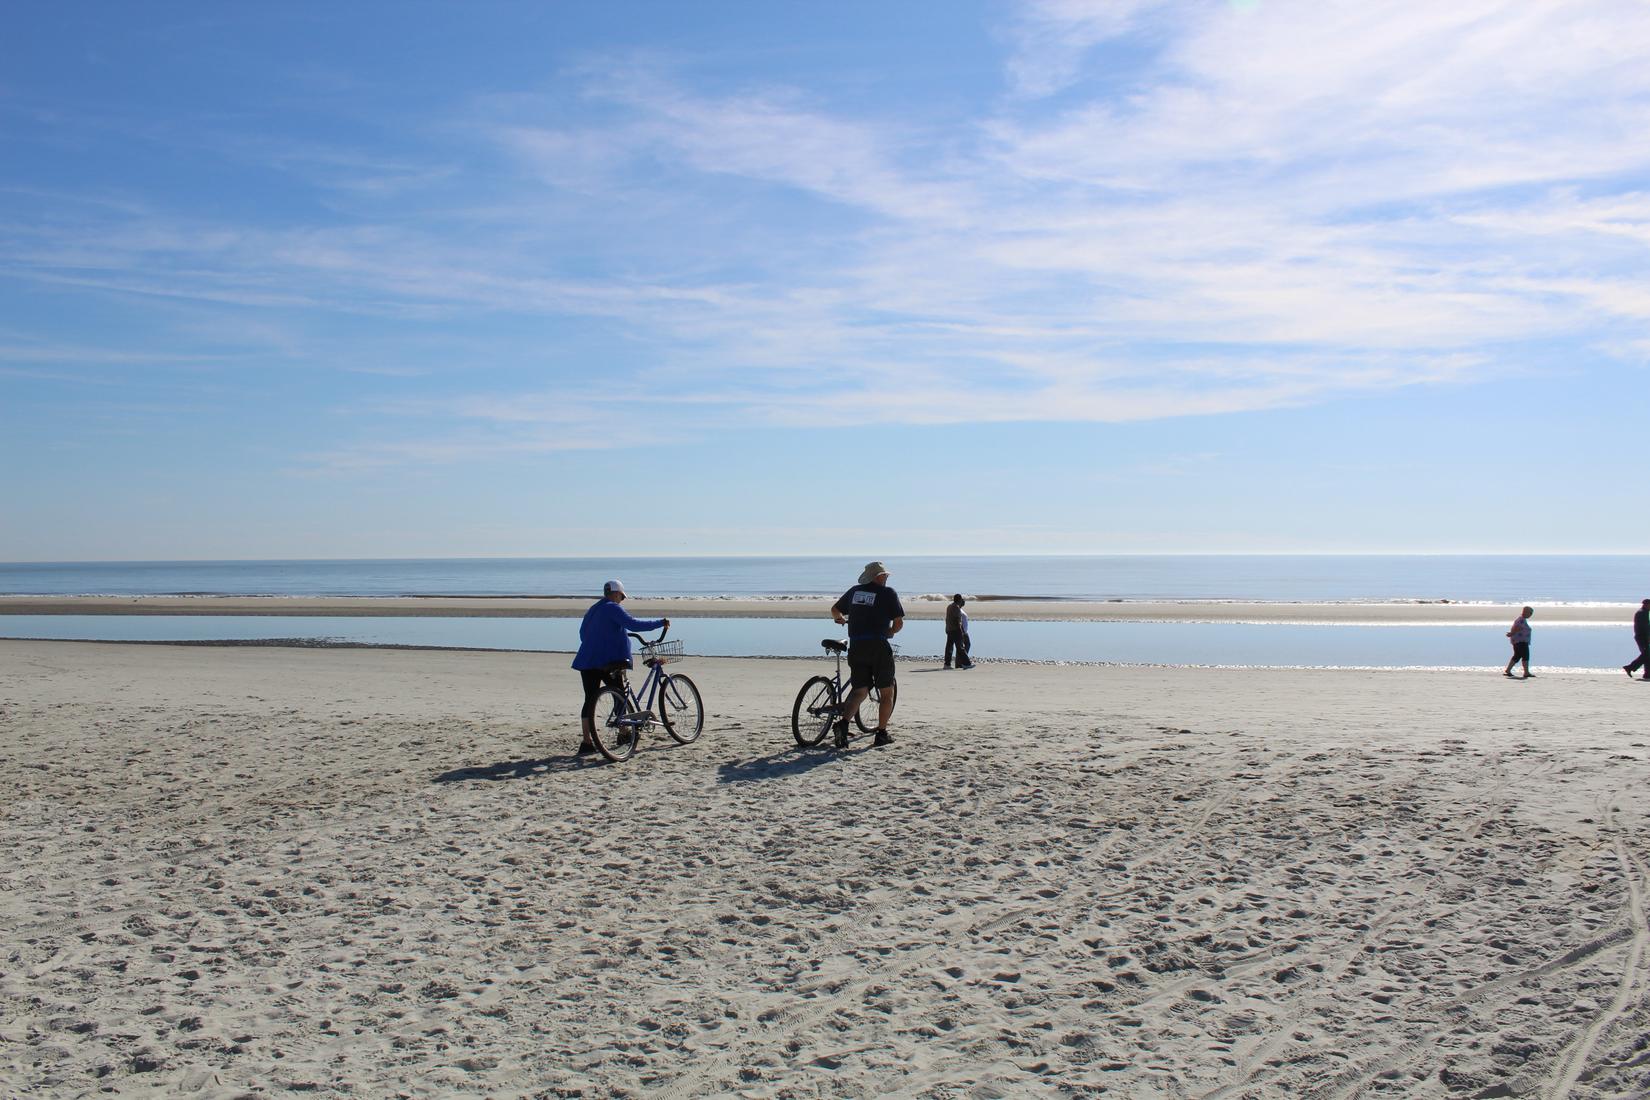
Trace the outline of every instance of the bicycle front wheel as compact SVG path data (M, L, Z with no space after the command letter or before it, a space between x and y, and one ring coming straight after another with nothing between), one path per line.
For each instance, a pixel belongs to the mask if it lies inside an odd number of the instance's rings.
M681 744L689 744L697 740L702 732L704 713L701 695L693 681L684 675L676 674L664 677L660 686L659 715L666 730L672 738Z
M819 745L829 732L835 718L838 699L835 681L823 676L816 676L806 682L796 698L791 716L793 735L799 746L810 748Z
M602 691L597 700L593 724L595 746L608 761L621 762L633 755L639 738L640 723L629 719L630 708L624 695L618 690L610 688Z

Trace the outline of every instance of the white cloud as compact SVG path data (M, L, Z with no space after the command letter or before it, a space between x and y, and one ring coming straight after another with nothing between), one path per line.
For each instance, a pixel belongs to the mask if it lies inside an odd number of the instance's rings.
M706 418L790 424L855 404L875 386L878 414L890 421L1131 420L1295 405L1405 386L1461 382L1530 341L1586 341L1636 354L1645 344L1650 98L1650 6L1624 0L1249 4L1043 0L1026 4L1007 31L1002 101L963 127L833 108L827 90L769 85L711 91L656 60L585 70L576 112L562 99L485 101L470 135L489 143L513 177L487 181L486 200L408 212L394 197L463 159L446 153L362 159L276 150L282 167L360 176L359 198L383 201L382 217L283 227L220 225L107 203L59 220L0 227L4 271L25 279L274 310L347 312L412 320L497 314L599 321L649 353L617 380L632 408L704 407ZM380 459L425 460L599 442L551 384L453 400L443 414L461 425L513 426L504 435L373 446Z
M1193 186L1220 194L1251 194L1282 188L1309 213L1372 202L1606 175L1644 165L1643 143L1627 139L1647 121L1650 69L1643 64L1650 28L1650 9L1636 2L1528 4L1481 0L1440 5L1415 1L1383 4L1263 4L1251 12L1202 4L1175 6L1174 32L1152 62L1149 77L1128 94L1072 107L1053 120L1010 118L1002 122L1003 158L1019 172L1086 185L1148 189ZM1079 12L1069 25L1080 37L1091 24Z

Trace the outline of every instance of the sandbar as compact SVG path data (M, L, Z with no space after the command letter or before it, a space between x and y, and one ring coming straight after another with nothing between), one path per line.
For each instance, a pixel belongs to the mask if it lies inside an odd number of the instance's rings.
M1381 625L1510 623L1520 609L1512 605L1444 602L1304 603L1196 600L1174 601L1087 601L975 598L966 607L975 620L1159 622L1330 623ZM276 616L579 617L592 604L590 598L454 596L398 597L170 596L0 596L0 615L205 615ZM830 596L756 599L742 598L631 598L625 607L638 617L801 618L829 619ZM1537 622L1559 624L1630 623L1634 604L1562 604L1538 608ZM946 599L918 597L903 598L909 619L943 619Z

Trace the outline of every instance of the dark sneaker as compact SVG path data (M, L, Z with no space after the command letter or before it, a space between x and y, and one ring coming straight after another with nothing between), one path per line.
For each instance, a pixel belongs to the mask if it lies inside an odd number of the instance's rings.
M841 719L834 726L833 747L837 749L846 749L849 742L849 724L847 719Z
M598 752L597 748L593 743L585 742L578 747L576 755L581 756L589 755Z
M886 730L882 729L877 729L875 733L873 744L874 747L886 746L892 742L892 738Z

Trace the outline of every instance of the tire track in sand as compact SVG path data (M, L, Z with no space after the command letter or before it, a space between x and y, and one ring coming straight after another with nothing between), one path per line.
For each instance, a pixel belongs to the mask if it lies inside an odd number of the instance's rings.
M884 955L889 964L860 968L856 979L837 984L830 997L765 1012L758 1019L763 1031L757 1036L746 1036L706 1058L655 1092L667 1100L700 1096L714 1090L716 1080L733 1065L751 1063L752 1055L790 1034L814 1029L845 1005L862 996L871 986L905 975L954 945L943 934L936 942ZM1197 817L1166 840L1150 846L1129 864L1131 868L1145 867L1186 842L1187 833L1200 831L1220 808L1234 799L1229 781L1238 770L1251 765L1246 761L1234 761L1210 781L1217 793L1200 807ZM986 935L1009 926L1036 911L1036 905L1016 906L981 923L970 911L935 926L941 931L963 925L967 934ZM874 907L856 913L818 946L839 952L848 936L858 931L864 920L888 909L905 898L905 893L897 890ZM1068 872L1079 864L1115 846L1110 835L1082 853L1063 869ZM1016 787L1014 795L1000 800L1003 805L1012 802L1023 788ZM817 983L800 992L812 992L832 983ZM976 808L986 801L983 793L973 798ZM1104 896L1116 897L1129 892L1123 889ZM825 957L818 948L815 957Z
M1394 898L1369 918L1368 927L1349 940L1335 961L1310 983L1300 983L1278 1007L1284 1010L1272 1018L1269 1037L1250 1050L1235 1080L1199 1095L1201 1100L1230 1100L1263 1085L1283 1067L1273 1065L1276 1053L1290 1037L1301 1018L1297 1006L1306 990L1333 987L1353 965L1366 945L1374 941L1400 913L1420 900L1415 894ZM1495 763L1502 768L1501 778L1483 790L1481 806L1469 828L1463 834L1463 841L1476 840L1496 813L1489 800L1517 783L1524 783L1558 766L1548 759L1515 776L1507 776L1503 758L1498 754ZM1372 1071L1367 1065L1344 1073L1315 1095L1356 1096ZM1420 1038L1402 1044L1397 1052L1381 1060L1381 1065L1403 1062L1426 1045L1428 1039ZM1438 867L1439 872L1452 867L1466 850L1462 845ZM1348 1093L1345 1084L1350 1078L1357 1082Z
M1638 999L1640 987L1645 984L1646 949L1650 934L1646 921L1644 868L1622 840L1613 805L1623 792L1615 792L1599 801L1601 817L1608 821L1614 833L1613 847L1627 886L1632 936L1627 947L1616 995L1611 1004L1586 1025L1559 1058L1549 1079L1545 1094L1548 1100L1565 1100L1571 1093L1585 1069L1597 1043L1625 1014L1628 1005Z

